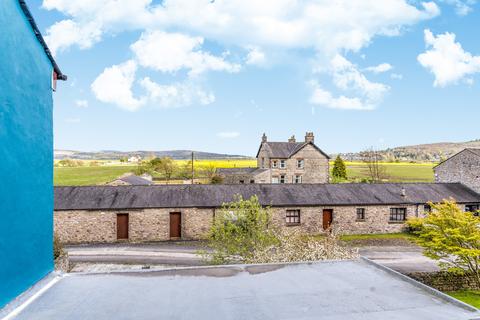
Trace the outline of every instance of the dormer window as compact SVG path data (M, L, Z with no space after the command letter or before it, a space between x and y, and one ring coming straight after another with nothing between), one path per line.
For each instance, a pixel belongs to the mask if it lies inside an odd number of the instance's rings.
M282 169L286 168L286 161L284 160L280 160L280 168Z

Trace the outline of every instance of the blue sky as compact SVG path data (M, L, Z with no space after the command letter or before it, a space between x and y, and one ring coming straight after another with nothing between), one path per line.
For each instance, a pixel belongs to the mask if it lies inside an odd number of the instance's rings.
M255 155L261 134L265 131L271 140L284 141L293 133L301 140L306 131L314 131L318 145L328 153L356 151L372 146L380 148L411 144L447 141L466 141L480 138L474 121L480 117L479 101L480 45L478 34L480 23L480 7L474 0L450 0L426 2L401 0L325 1L297 1L293 0L251 1L171 0L160 2L145 0L27 0L29 5L63 72L69 76L69 81L60 84L54 96L55 144L56 149L93 150L158 150L187 149L236 154Z

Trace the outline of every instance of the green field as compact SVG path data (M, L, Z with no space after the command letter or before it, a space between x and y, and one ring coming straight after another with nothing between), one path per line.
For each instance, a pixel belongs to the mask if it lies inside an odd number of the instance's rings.
M105 164L98 166L89 166L86 162L86 166L74 167L54 167L54 185L89 185L104 184L113 180L124 173L135 171L136 165L119 165ZM433 164L399 163L385 163L386 173L388 182L433 182ZM256 166L256 159L226 159L224 160L195 160L195 166L196 176L201 177L203 171L215 168L252 167ZM349 181L358 181L368 176L368 170L364 163L358 162L346 162ZM178 160L177 164L179 168L187 166L187 160ZM180 179L174 181L180 183Z

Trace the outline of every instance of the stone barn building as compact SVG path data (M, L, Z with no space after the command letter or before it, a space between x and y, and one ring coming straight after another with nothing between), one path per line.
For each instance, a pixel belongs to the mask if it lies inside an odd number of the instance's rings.
M435 181L440 183L447 182L462 183L480 194L480 149L468 148L458 153L434 167L435 177Z
M240 168L218 169L217 174L222 177L225 184L266 183L282 184L291 183L329 183L329 156L314 144L314 134L308 131L305 136L305 140L298 143L293 135L287 142L269 142L264 134L258 151L256 156L257 160L257 168Z
M273 222L283 228L294 228L307 235L321 234L332 224L346 234L387 233L400 232L407 218L421 216L428 210L427 201L438 202L448 198L454 198L464 209L480 204L480 195L460 183L419 183L417 184L282 184L189 185L115 186L55 187L55 199L54 226L56 235L65 243L130 241L135 242L177 239L200 239L204 238L216 216L220 211L223 204L232 201L236 194L246 198L256 195L262 205L271 207Z

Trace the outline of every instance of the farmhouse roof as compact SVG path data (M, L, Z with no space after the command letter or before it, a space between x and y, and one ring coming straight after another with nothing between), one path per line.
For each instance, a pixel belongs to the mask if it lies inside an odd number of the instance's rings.
M61 71L53 57L53 56L44 39L27 5L25 0L18 0L19 4L31 27L36 37L39 42L52 65L54 70L57 75L57 80L67 80L67 76L61 72Z
M400 204L420 204L430 202L439 202L444 199L453 198L459 203L480 202L480 195L460 183L417 183L395 184L249 184L215 185L162 185L140 186L105 186L55 187L55 210L96 210L150 208L174 208L203 207L208 208L219 207L223 204L234 200L234 195L240 195L244 198L248 198L254 195L258 196L260 203L267 206L298 206L371 205Z
M260 146L257 153L257 157L262 147L265 147L268 153L270 158L276 158L285 159L289 158L295 154L307 145L311 145L326 157L329 159L330 157L317 146L312 142L263 142Z

